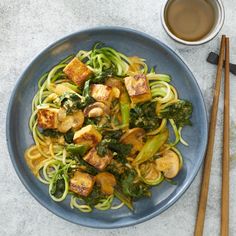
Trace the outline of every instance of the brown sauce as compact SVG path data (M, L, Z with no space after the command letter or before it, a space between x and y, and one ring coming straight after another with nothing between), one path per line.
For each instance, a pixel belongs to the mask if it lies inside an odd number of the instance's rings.
M210 32L214 25L216 17L214 8L211 3L207 0L171 0L168 4L165 11L165 20L168 27L171 32L179 38L189 41L193 41L200 40Z

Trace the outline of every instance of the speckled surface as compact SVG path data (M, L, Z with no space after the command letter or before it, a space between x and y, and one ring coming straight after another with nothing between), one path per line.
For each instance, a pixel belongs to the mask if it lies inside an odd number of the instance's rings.
M0 69L1 73L0 84L0 161L0 235L56 235L111 236L131 235L140 236L145 234L150 236L177 235L185 236L193 235L198 200L200 181L200 173L186 193L176 204L159 216L149 221L136 226L113 230L98 230L77 226L62 220L45 209L28 193L19 180L10 161L5 138L5 130L6 112L10 95L19 76L35 55L55 40L73 32L83 29L96 26L113 25L128 27L142 31L158 38L169 45L183 57L190 67L197 79L204 96L207 107L209 112L211 106L216 67L207 63L205 59L209 51L218 51L220 35L209 43L201 46L193 47L181 45L173 41L167 36L162 28L160 20L160 9L163 1L148 0L150 1L132 0L128 2L124 0L109 1L101 0L91 1L71 0L31 1L23 0L19 1L3 0L0 3L0 52L1 58ZM221 96L217 126L217 131L208 203L205 226L205 235L210 236L219 235L220 223L221 163L222 137L222 123L223 101ZM230 235L236 235L236 192L233 182L236 177L236 81L236 77L231 75L231 150L232 158L231 162L230 223ZM231 60L236 62L236 6L233 0L225 0L226 20L221 32L231 37Z

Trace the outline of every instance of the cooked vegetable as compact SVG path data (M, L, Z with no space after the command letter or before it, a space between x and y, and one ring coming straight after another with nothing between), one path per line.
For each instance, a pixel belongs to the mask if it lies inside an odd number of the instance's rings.
M43 183L48 185L49 195L53 200L59 202L71 195L70 204L71 208L87 213L95 209L104 211L110 209L115 210L125 205L133 211L133 202L142 197L150 197L152 187L161 183L164 179L170 182L179 172L183 165L183 158L176 146L180 141L183 145L188 145L182 136L185 125L191 124L190 119L192 112L192 106L190 102L180 99L176 90L170 83L171 79L169 75L157 74L154 68L149 69L144 59L136 56L128 57L112 48L97 43L90 51L80 50L76 56L71 55L62 61L39 79L38 84L38 90L32 102L32 114L30 118L29 125L35 144L25 151L25 159L33 174ZM173 129L176 139L169 138L169 129ZM113 201L117 197L122 203L113 206Z
M112 151L115 159L122 163L126 163L127 162L126 157L130 154L132 147L132 145L130 144L123 144L117 141L116 139L107 137L108 138L104 138L97 146L97 151L99 156L100 155L101 157L109 153L109 151Z
M130 120L130 100L128 95L126 91L123 91L120 96L120 106L122 121L122 125L126 128L128 128Z
M83 157L88 150L89 148L90 147L86 145L70 144L66 146L66 151L74 155L78 155Z
M143 182L149 185L156 185L161 183L164 179L164 178L160 170L158 170L155 163L151 162L147 162L140 165L140 174Z
M103 172L96 175L96 180L97 184L101 186L101 192L106 195L112 195L114 191L114 188L116 184L116 180L114 176L111 173L107 172Z
M138 165L148 160L154 156L163 144L167 141L168 137L168 130L164 130L163 132L155 136L154 136L148 140L147 141L135 159L134 158L133 165Z
M145 133L144 129L140 128L135 128L131 129L124 133L120 139L120 142L126 144L130 144L132 145L131 154L132 155L140 151L142 148L144 144L144 141Z
M146 196L150 196L149 187L143 183L134 181L137 175L135 171L133 170L131 170L122 177L121 183L122 189L124 193L125 194L135 199L137 199Z
M156 107L156 103L154 102L146 102L148 103L139 104L130 110L130 127L133 128L138 127L142 128L146 131L149 131L154 130L158 128L160 124L160 120L157 116L155 111Z
M110 108L108 106L101 102L96 102L88 106L84 109L84 115L87 117L97 117L105 115L108 115L110 112Z
M175 177L178 173L180 169L180 163L178 155L173 151L171 150L167 150L167 151L163 153L163 157L156 159L156 167L158 170L163 172L165 177L170 179Z
M189 101L181 100L177 102L168 106L161 110L160 111L158 114L159 118L162 118L173 119L178 127L183 127L186 125L191 125L190 116L191 118L193 107L192 109L192 105Z

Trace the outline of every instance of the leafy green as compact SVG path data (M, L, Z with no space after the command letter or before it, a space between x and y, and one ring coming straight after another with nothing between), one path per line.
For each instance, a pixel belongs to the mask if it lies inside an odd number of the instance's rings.
M67 114L71 114L72 113L76 110L77 110L77 104L80 103L80 97L74 93L65 93L59 97L61 103L61 107L63 107L66 111Z
M73 143L74 131L71 129L65 133L64 136L66 142L70 144L71 143Z
M108 131L104 130L102 134L105 139L115 139L119 140L123 134L122 130L112 131Z
M193 109L192 105L189 101L183 100L181 100L176 103L172 104L168 106L164 109L160 111L158 115L159 117L160 118L173 119L177 127L183 127L186 125L191 125L190 117L191 117Z
M84 123L85 127L87 125L93 125L97 126L101 119L101 117L97 117L91 118L85 117Z
M99 186L95 185L94 185L93 189L90 195L86 197L79 196L81 197L79 198L82 198L86 204L90 206L90 207L94 207L97 204L103 199L106 197L101 191L101 188Z
M124 194L133 198L136 199L140 198L144 196L150 196L150 192L148 191L149 187L146 184L139 182L134 183L135 177L136 179L137 174L134 170L130 170L126 172L122 178L121 182L122 190Z
M83 108L89 105L94 102L96 101L90 96L90 82L92 81L88 80L87 80L84 85L83 92L83 94L82 94L84 98L84 99L78 108Z
M62 135L62 133L56 130L52 129L44 129L41 131L44 136L53 137L51 138L56 138Z
M95 84L99 83L100 84L104 84L106 80L109 77L113 77L111 76L115 75L114 69L112 66L111 68L104 70L93 77L91 78L91 82L95 83Z
M132 148L132 145L130 144L125 144L119 143L116 139L112 138L104 138L96 147L98 155L101 156L107 155L109 151L112 151L115 159L122 163L127 163L126 158L129 154Z
M71 160L75 160L77 163L77 165L82 166L84 166L86 168L86 172L89 174L93 175L94 177L98 172L98 170L94 167L89 164L84 160L83 159L79 154L75 155L73 155L71 154L70 158Z
M82 96L79 96L75 93L65 93L59 97L61 106L62 107L66 109L67 114L70 114L79 109L82 109L94 102L96 101L90 96L90 80L87 80L85 83L83 90Z
M69 152L74 155L80 155L78 156L83 157L85 155L89 148L87 145L86 145L70 144L66 146L66 151Z
M159 127L160 123L160 121L157 116L156 113L156 103L154 102L147 102L145 103L136 105L135 107L130 110L130 126L131 128L138 127L142 128L146 131L150 131L155 129Z

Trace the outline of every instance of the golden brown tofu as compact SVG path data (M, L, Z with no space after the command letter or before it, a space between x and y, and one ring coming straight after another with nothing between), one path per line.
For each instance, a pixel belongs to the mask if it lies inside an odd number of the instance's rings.
M90 147L94 147L101 141L102 137L102 136L96 129L93 125L88 125L75 132L74 137L73 139L74 143L84 145L89 145Z
M82 62L76 57L64 68L63 72L70 78L68 79L70 79L79 86L83 85L84 83L92 73L92 71Z
M69 186L70 190L81 196L85 196L84 197L88 196L91 192L92 191L95 180L95 179L93 176L86 173L80 172L81 171L76 171L74 175L70 180L70 184Z
M83 159L91 165L93 166L97 169L101 171L105 169L106 167L111 161L113 157L111 153L108 154L103 157L100 157L97 152L96 149L97 148L92 148Z
M127 77L123 80L125 80L125 85L132 102L134 103L134 104L151 100L151 98L152 98L150 89L149 84L145 75L141 74L137 75L133 76L135 77Z
M110 101L112 96L112 88L106 85L100 84L92 84L90 87L90 93L93 98L97 101L106 103Z
M50 108L46 108L48 109L39 109L37 113L38 122L38 126L44 129L56 129L58 126L58 109Z

